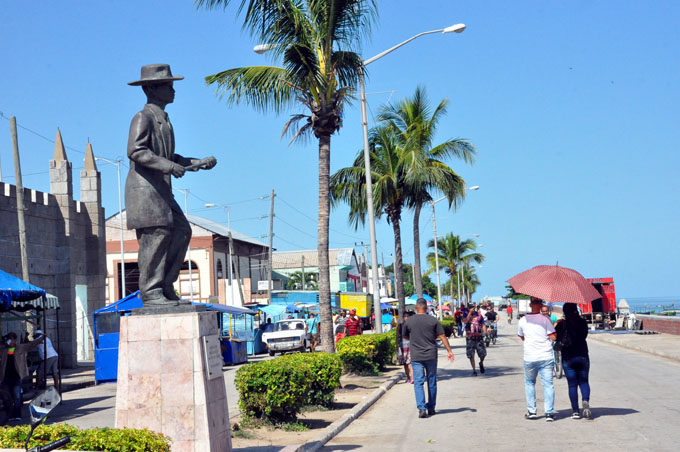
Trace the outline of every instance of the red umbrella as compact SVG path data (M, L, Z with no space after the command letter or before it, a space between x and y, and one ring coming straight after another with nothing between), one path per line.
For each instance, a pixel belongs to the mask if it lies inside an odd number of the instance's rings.
M600 293L580 274L574 270L556 265L552 266L546 265L539 265L523 272L507 280L516 292L539 298L551 302L577 303L584 304L601 297Z
M446 305L442 306L442 311L450 311L450 307L451 306Z

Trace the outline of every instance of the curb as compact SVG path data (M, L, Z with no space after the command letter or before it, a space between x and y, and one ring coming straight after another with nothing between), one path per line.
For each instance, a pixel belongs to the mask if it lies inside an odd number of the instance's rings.
M75 383L67 384L63 384L62 387L62 393L67 392L73 391L81 389L88 387L95 386L95 381L93 380L91 381L86 381Z
M603 339L598 338L597 336L593 337L588 337L597 341L614 345L624 348L641 352L657 356L678 362L680 362L680 358L668 354L662 351L650 348L644 347L628 344L622 341L618 341L614 339L609 340Z
M405 376L401 372L391 377L377 389L365 400L356 405L354 408L330 425L314 440L305 444L296 446L289 446L281 450L281 452L316 452L328 442L336 436L375 403L401 379Z

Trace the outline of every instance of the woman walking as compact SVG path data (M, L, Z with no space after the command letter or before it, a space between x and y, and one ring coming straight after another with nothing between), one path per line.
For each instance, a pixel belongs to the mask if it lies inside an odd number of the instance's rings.
M399 332L400 345L398 352L398 356L399 362L403 365L406 381L406 383L414 383L413 377L413 373L411 361L410 346L410 339L404 338L403 333L404 324L411 314L412 313L408 311L404 313L404 322L401 326L398 332Z
M564 372L568 382L569 396L572 408L572 419L580 419L578 393L580 387L583 409L582 414L585 419L592 419L592 414L589 406L590 392L590 387L588 379L590 363L586 338L588 334L588 326L586 321L579 315L576 304L570 303L564 303L563 310L565 319L558 321L556 327L557 343L562 345L562 356Z

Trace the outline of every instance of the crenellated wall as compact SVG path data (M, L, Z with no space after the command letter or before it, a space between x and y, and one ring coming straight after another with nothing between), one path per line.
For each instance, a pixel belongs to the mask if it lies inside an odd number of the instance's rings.
M57 347L57 323L59 327L60 353L62 367L73 367L77 364L80 345L80 359L93 360L92 312L105 305L106 264L104 210L101 204L101 187L100 174L96 168L92 149L89 144L86 152L85 169L80 173L81 201L73 199L72 166L66 157L61 135L58 131L54 159L49 162L50 174L50 194L24 188L24 209L30 282L35 285L58 297L60 302L59 324L54 311L47 311L47 332ZM21 278L22 274L19 239L15 185L0 183L0 268L5 271ZM25 328L22 322L2 322L2 333L9 331L22 332ZM76 309L77 299L76 286L80 286L78 290L85 310ZM77 316L77 312L87 312L87 315Z

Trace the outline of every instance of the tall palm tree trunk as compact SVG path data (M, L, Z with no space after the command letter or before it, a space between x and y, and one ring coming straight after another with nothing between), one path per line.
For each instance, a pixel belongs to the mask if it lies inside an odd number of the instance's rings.
M318 220L318 257L319 275L318 279L319 293L321 344L324 351L334 353L334 337L332 327L329 263L329 246L330 182L330 134L319 135L319 197Z
M421 210L421 205L416 205L414 213L414 223L413 228L414 240L414 265L413 269L414 273L414 282L417 298L423 298L422 273L421 268L420 249L419 218Z
M451 274L450 281L450 300L452 301L454 298L454 277L456 276L456 272L455 268L454 268ZM460 303L460 300L457 301ZM453 306L453 301L452 304Z
M395 249L395 256L394 265L396 284L396 293L398 304L399 326L403 323L405 308L405 299L403 275L402 258L401 233L399 219L392 218L392 224L394 233Z

